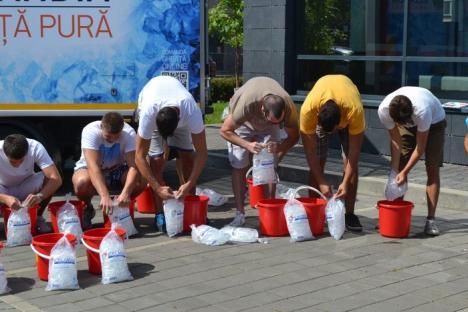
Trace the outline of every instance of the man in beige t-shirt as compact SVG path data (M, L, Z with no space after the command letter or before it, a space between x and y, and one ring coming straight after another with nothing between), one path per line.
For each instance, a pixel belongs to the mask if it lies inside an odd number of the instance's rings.
M250 165L251 154L255 154L265 148L274 153L278 161L298 142L299 133L296 107L291 97L275 80L265 77L257 77L249 80L234 94L229 103L229 112L220 130L221 136L228 141L229 160L233 168L232 181L237 210L235 219L229 225L236 226L241 226L245 223L244 208L246 177L246 173ZM268 197L273 199L276 187L270 186L268 192ZM281 138L280 132L283 128L288 137L280 142Z

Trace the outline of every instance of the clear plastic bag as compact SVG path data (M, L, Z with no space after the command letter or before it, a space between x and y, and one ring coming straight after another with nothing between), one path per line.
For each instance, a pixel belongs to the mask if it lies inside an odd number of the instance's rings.
M385 189L385 195L386 199L392 201L404 196L408 190L408 186L407 182L404 183L400 185L399 186L396 182L396 177L398 173L392 169L390 172Z
M211 246L215 246L222 245L228 242L230 237L229 235L215 228L211 227L207 225L201 225L199 226L191 225L192 233L191 231L192 240L197 243Z
M114 228L122 228L125 230L127 237L134 236L132 235L138 234L138 230L135 227L133 221L131 217L129 208L125 207L121 207L114 203L112 210L112 211L108 216L111 222L114 226Z
M57 221L60 234L61 233L70 233L76 236L77 241L80 241L83 233L82 231L80 219L77 211L76 207L72 204L68 201L58 210L58 214Z
M330 198L327 204L326 209L326 217L328 228L330 235L336 240L340 240L345 230L345 209L343 201L335 198Z
M49 265L48 283L46 289L47 291L73 289L79 289L79 286L77 277L76 256L76 252L74 246L70 243L66 237L66 232L63 237L59 239L51 251Z
M220 231L228 235L229 235L229 241L236 242L241 242L250 243L257 242L259 238L258 231L254 229L248 228L225 226Z
M8 286L7 276L6 271L2 262L0 258L0 295L3 294L9 293L11 290Z
M227 198L211 189L207 188L205 188L198 194L200 195L204 195L208 197L209 199L208 204L214 206L220 206L224 205L227 201Z
M294 242L304 241L314 239L314 237L311 231L307 215L303 204L294 198L296 193L295 191L288 200L284 208L284 213L286 220L289 233L290 233L291 241Z
M126 252L125 253L124 242L113 229L106 234L106 235L103 239L100 246L99 251L102 269L102 284L107 284L121 282L123 281L134 280L128 268Z
M17 210L12 210L8 220L7 227L7 246L10 247L25 245L29 245L32 239L31 230L31 224L30 217L28 212L28 208L23 207Z
M277 177L275 169L275 162L273 153L268 152L266 148L263 148L261 151L253 156L253 167L252 171L253 183L254 186L266 184L277 183Z
M167 236L172 237L182 232L183 230L184 206L183 200L173 199L169 199L164 202L164 215L165 217Z
M296 194L296 190L292 188L290 188L282 184L278 183L277 185L276 183L276 192L275 197L278 198L288 199L292 197L290 196L296 196L293 194Z

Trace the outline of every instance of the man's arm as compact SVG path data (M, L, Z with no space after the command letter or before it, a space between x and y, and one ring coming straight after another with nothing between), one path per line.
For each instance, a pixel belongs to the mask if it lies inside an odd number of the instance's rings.
M140 173L148 183L152 189L156 192L161 199L165 200L173 197L172 192L169 187L165 186L161 186L156 179L152 172L149 164L146 158L149 150L150 144L150 139L144 139L137 133L136 144L135 163L137 168Z
M100 197L100 206L102 210L106 213L111 210L112 206L112 200L110 196L109 191L106 185L105 180L103 173L99 164L101 161L100 151L86 148L83 148L83 153L91 182Z
M464 146L465 152L468 156L468 133L467 133L464 140Z
M92 184L101 198L110 196L106 185L104 176L100 167L98 164L100 161L100 155L99 151L90 149L83 149L83 154L86 161L86 164Z
M396 179L397 184L401 184L407 181L407 175L408 175L410 171L421 157L424 154L427 142L429 131L428 129L427 131L421 132L418 131L416 135L416 147L411 156L407 164L406 165L400 172L397 176Z
M128 168L127 176L125 182L124 186L120 195L118 196L117 201L120 205L120 203L124 204L128 204L130 200L130 196L135 188L139 174L135 164L135 151L130 151L125 154L125 157Z
M205 129L203 131L197 134L191 134L192 139L192 143L195 149L195 156L193 168L190 176L188 180L185 184L181 185L178 191L176 192L175 197L178 198L187 195L190 190L195 187L197 182L198 178L203 170L206 161L208 156L206 141Z
M7 194L0 194L0 203L4 204L14 210L21 208L21 203L19 199L13 196L11 196Z
M254 142L250 142L243 139L234 132L239 126L233 121L231 113L226 118L220 130L220 135L226 140L245 149L254 154L260 152L264 146L262 143Z
M346 196L348 186L354 176L358 174L358 163L362 144L364 136L364 132L356 135L349 135L349 148L347 160L342 184L340 185L336 194L337 199Z
M41 201L54 195L54 194L62 184L62 179L55 165L53 164L49 166L42 169L46 182L43 186L41 190L36 194L29 194L25 201L24 201L28 207L30 207L40 203Z
M285 127L284 129L287 134L287 138L278 146L278 160L280 161L289 150L291 148L298 142L299 136L299 129L297 124L293 125L295 126L289 127Z
M315 133L313 134L306 134L301 131L302 142L304 146L304 150L309 167L310 170L315 180L318 184L320 191L327 197L331 197L332 195L330 186L326 180L321 168L320 159L317 155L317 151L316 142L317 138Z
M399 129L396 125L393 129L389 130L390 140L391 162L391 168L398 174L400 170L399 166L401 153L401 148L402 144L401 140L401 136L398 130Z

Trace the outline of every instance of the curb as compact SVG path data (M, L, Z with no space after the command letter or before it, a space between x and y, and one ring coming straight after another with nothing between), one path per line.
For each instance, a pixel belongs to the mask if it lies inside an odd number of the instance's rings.
M466 211L468 207L468 192L454 189L441 188L438 203L438 209L449 208L449 209ZM303 184L307 183L309 172L308 168L287 164L280 164L278 167L278 174L282 180ZM359 177L358 193L369 195L380 196L384 199L384 191L387 180L385 179L373 177ZM425 192L426 186L421 184L409 183L409 187L405 199L411 201L416 205L426 206L426 194ZM208 157L207 166L215 168L224 169L231 168L226 154L212 152L208 152ZM327 179L332 185L337 186L341 183L342 176L341 172L324 171Z

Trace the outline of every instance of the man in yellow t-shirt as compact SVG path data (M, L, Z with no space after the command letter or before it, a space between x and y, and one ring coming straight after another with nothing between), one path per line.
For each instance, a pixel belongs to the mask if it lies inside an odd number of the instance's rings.
M364 110L358 89L348 77L341 75L327 75L318 80L306 98L301 108L300 117L300 130L306 156L310 170L309 175L311 185L319 188L326 197L332 197L332 190L324 175L324 170L328 149L328 141L331 134L337 132L340 138L344 165L344 173L343 180L334 196L344 199L346 210L345 220L347 229L355 231L362 231L362 226L358 218L354 213L354 208L356 197L358 181L358 160L364 135L365 125Z

